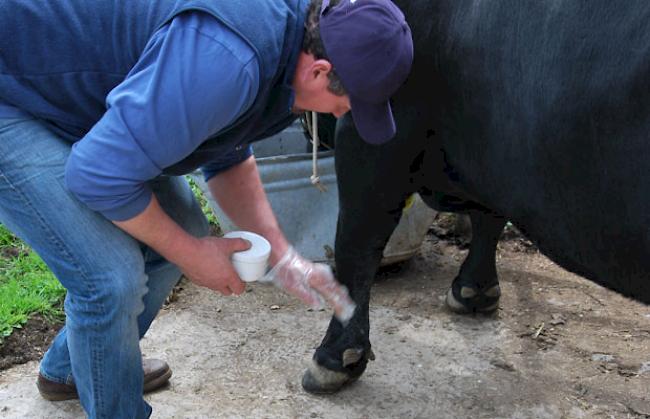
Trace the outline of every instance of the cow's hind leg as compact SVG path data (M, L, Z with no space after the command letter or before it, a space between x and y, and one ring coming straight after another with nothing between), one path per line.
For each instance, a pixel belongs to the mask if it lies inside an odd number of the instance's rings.
M495 311L498 307L500 295L500 289L496 269L495 257L497 243L506 222L503 218L481 210L473 210L469 212L472 228L472 239L468 255L462 265L459 274L454 280L446 298L446 303L451 310L460 313L467 313L476 312L489 313Z

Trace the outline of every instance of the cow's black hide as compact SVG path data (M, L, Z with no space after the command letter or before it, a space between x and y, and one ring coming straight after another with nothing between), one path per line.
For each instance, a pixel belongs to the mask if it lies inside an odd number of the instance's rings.
M447 301L456 309L488 311L497 307L499 292L494 257L496 242L506 219L518 227L546 255L565 268L606 287L643 302L650 303L650 1L502 0L498 1L420 0L397 0L413 30L415 53L412 74L392 102L399 132L394 140L382 146L370 146L359 139L349 115L338 122L336 144L336 166L341 205L336 238L337 278L348 287L359 308L346 328L333 318L324 339L314 356L314 364L303 378L303 387L312 392L330 392L361 375L371 355L368 314L369 291L384 247L398 221L404 201L412 192L419 192L428 204L440 210L468 212L472 219L473 239L469 255L453 285Z

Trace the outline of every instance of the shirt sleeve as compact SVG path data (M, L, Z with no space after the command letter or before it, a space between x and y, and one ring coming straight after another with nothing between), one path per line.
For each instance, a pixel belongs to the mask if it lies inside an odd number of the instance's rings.
M253 104L259 85L259 67L254 51L246 42L211 16L200 12L180 15L153 36L139 60L122 83L113 89L107 97L107 111L87 135L74 145L66 166L66 182L68 187L82 202L112 220L127 220L139 214L150 202L152 193L146 182L161 174L163 169L181 160L193 152L203 141L231 124Z
M236 149L215 159L209 163L201 167L201 171L203 174L205 182L208 182L211 178L233 166L245 160L249 157L253 155L253 149L251 145Z

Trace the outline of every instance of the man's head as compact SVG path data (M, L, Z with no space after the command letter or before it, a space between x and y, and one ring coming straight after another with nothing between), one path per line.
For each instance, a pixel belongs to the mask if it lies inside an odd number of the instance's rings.
M384 143L395 135L395 125L390 106L389 99L404 81L409 74L413 57L413 48L410 30L400 10L389 0L312 0L305 25L306 29L302 53L299 59L294 84L296 95L296 108L334 114L337 118L351 108L353 119L362 138L371 143Z

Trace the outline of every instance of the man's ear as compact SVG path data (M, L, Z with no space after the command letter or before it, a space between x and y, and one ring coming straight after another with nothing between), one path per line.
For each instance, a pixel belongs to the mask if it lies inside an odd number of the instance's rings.
M311 67L311 74L313 78L323 77L327 78L328 74L332 71L332 64L328 61L324 59L318 59L313 61Z

